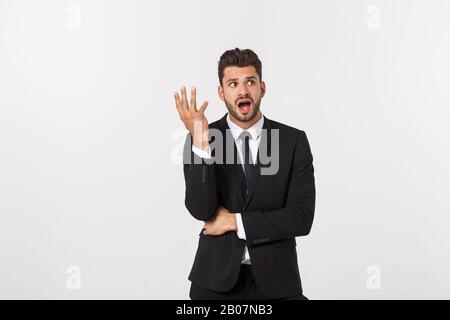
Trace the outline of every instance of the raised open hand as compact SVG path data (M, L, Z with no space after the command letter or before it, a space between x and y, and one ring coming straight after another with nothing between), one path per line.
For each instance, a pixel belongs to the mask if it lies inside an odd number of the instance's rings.
M191 88L191 93L190 102L188 103L186 92L186 88L183 86L181 89L181 100L178 92L174 92L174 97L177 110L182 121L191 134L193 138L193 144L197 147L201 149L205 150L209 147L208 138L208 122L206 117L204 113L208 105L207 101L204 102L201 107L197 110L196 101L196 88L194 87Z

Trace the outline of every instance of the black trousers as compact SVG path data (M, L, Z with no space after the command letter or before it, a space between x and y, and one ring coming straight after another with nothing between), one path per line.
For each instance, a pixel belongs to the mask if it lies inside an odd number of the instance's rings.
M217 292L207 288L202 287L191 282L189 297L193 300L265 300L270 299L261 292L256 284L251 265L241 264L241 267L238 279L234 287L230 290L226 292ZM302 293L298 296L288 297L280 300L308 300Z

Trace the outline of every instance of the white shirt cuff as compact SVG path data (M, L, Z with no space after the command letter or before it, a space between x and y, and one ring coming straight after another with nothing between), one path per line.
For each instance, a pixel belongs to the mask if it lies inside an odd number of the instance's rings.
M236 213L237 229L237 234L238 238L246 240L246 236L245 231L243 224L241 215L240 213Z
M209 146L208 147L206 151L199 148L193 145L192 146L192 151L197 155L202 158L210 159L211 157L211 150Z

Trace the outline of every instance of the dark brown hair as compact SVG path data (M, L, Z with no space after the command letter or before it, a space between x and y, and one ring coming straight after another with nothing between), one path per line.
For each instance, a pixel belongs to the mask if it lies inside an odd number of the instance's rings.
M242 50L238 48L227 50L222 54L218 63L218 73L220 85L223 86L224 71L226 67L233 66L242 67L251 66L255 67L257 73L259 76L261 82L262 78L262 65L260 60L255 52L250 49L246 49Z

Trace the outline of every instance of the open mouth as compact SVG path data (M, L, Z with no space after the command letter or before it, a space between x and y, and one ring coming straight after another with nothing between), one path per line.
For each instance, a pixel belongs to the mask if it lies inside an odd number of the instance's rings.
M239 101L238 99L237 105L239 109L242 113L248 113L250 110L253 104L251 99L240 99Z

